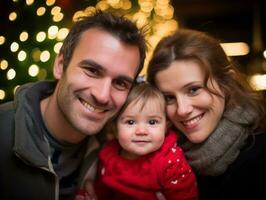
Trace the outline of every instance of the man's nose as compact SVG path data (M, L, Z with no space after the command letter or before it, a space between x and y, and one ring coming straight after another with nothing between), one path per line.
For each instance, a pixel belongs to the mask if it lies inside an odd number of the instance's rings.
M101 104L107 104L109 102L111 94L112 84L112 80L108 79L105 79L100 82L96 86L93 91L92 94L96 101Z

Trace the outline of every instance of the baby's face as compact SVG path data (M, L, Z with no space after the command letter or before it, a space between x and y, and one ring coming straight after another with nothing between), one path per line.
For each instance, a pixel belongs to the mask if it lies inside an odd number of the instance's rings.
M166 122L165 109L163 104L159 100L147 101L144 106L140 103L131 102L125 110L119 117L117 122L118 136L118 140L123 149L121 153L122 156L128 159L135 159L141 156L146 155L155 151L160 148L164 141L166 129Z

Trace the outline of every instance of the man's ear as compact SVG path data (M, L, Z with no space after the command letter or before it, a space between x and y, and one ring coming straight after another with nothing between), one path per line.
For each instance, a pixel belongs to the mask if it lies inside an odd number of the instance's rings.
M63 66L63 55L61 54L59 55L57 55L54 63L53 70L53 74L55 79L58 80L61 78L64 72L63 69L64 71Z

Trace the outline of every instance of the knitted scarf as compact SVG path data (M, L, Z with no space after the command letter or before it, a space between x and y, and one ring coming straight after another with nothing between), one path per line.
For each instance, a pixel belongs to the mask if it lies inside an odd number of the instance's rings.
M250 126L254 120L257 116L257 114L249 109L249 110L238 107L232 110L225 112L223 116L218 125L214 131L203 143L197 144L193 144L184 138L183 143L179 145L183 148L188 161L195 171L197 173L201 175L212 176L216 176L220 175L225 172L228 166L236 159L240 152L240 150L244 145L250 131Z

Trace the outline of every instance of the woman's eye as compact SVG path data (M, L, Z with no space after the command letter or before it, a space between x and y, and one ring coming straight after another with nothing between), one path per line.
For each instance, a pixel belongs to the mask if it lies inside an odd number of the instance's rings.
M149 124L152 125L158 124L158 120L152 119L150 121L149 119Z
M191 95L195 95L199 93L199 90L203 87L195 86L188 89L190 90L187 92Z

